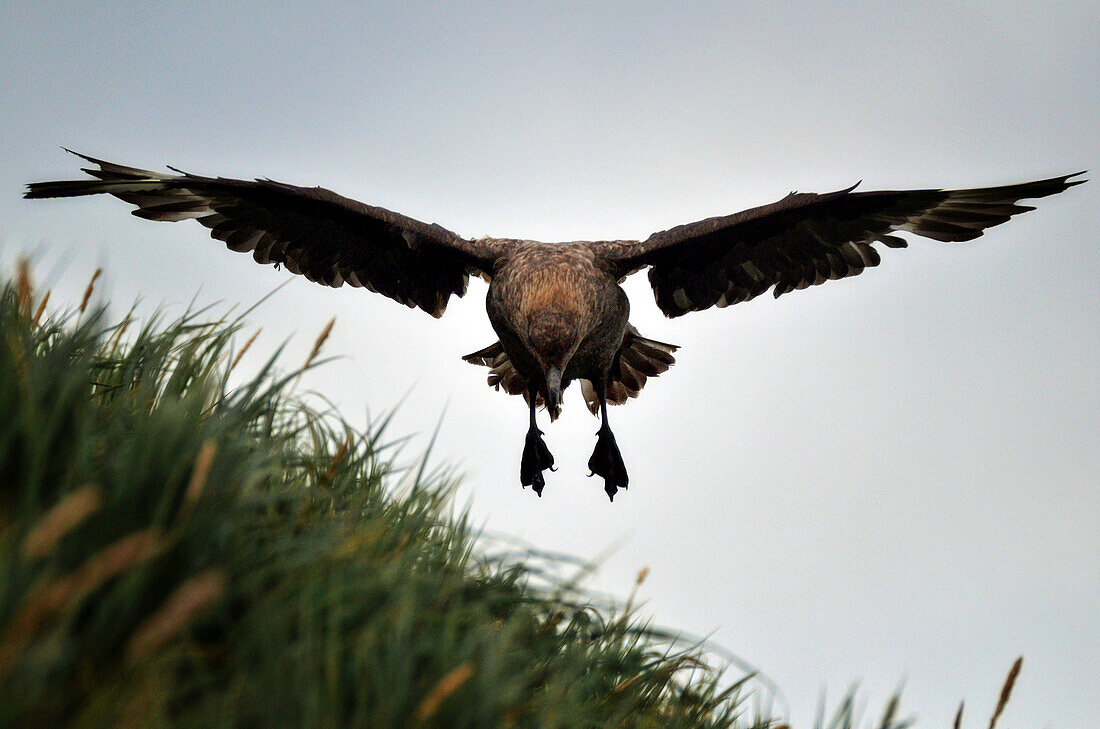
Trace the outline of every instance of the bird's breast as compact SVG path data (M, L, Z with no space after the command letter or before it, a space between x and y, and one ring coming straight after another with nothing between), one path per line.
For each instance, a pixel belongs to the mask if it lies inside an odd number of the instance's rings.
M579 244L531 244L520 248L495 273L490 288L489 297L490 317L497 316L510 322L513 327L520 327L533 320L548 316L568 319L582 330L589 325L592 314L609 282L606 274L595 266L591 249Z
M519 369L533 368L536 363L557 363L563 366L571 359L570 370L581 376L577 367L585 370L605 368L621 340L629 307L617 282L607 272L596 266L590 249L582 244L540 245L521 250L494 274L487 300L489 317L505 348Z

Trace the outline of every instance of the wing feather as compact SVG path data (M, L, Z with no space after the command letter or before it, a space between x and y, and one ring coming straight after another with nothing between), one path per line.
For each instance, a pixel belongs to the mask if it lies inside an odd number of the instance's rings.
M727 216L711 218L657 233L642 242L612 241L602 243L602 257L621 277L647 266L658 305L670 318L715 306L722 307L749 300L771 289L775 296L857 274L880 263L880 254L872 245L879 242L888 248L905 248L908 242L892 233L906 232L944 242L968 241L981 236L985 229L1006 222L1011 216L1034 209L1016 201L1053 195L1082 182L1077 173L1045 180L997 187L956 190L928 190L853 192L855 186L827 194L792 193L778 202Z
M133 168L77 154L97 167L82 169L95 179L31 183L25 197L38 198L110 194L138 207L132 214L146 219L171 222L194 219L210 230L210 235L235 252L250 252L257 263L280 265L315 282L335 287L346 283L383 294L410 307L418 307L437 317L442 314L451 295L463 296L471 272L489 276L504 245L503 241L465 239L438 225L424 223L382 208L363 204L319 187L305 188L264 179L251 181L206 177L175 171L174 175Z

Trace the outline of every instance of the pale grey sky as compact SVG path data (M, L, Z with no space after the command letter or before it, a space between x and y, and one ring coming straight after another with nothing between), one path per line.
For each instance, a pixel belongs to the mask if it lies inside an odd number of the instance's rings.
M809 726L823 685L833 699L857 679L872 713L905 677L904 706L928 726L946 726L964 697L971 727L988 719L1008 665L1022 652L1026 663L1004 726L1088 726L1100 715L1100 425L1100 259L1091 215L1100 199L1097 181L1057 196L972 243L952 246L919 239L857 278L670 321L660 315L642 276L629 281L634 322L644 335L681 345L677 365L610 417L632 475L630 490L608 504L599 480L584 477L597 426L571 387L562 419L543 430L559 464L540 501L517 484L526 419L522 401L485 388L485 371L458 358L493 342L479 282L438 321L361 290L330 290L295 279L251 317L263 330L252 363L292 335L289 367L333 314L338 320L326 351L344 356L308 379L356 423L403 400L391 434L420 431L409 452L422 448L445 407L435 458L466 471L459 497L479 524L550 549L591 557L617 545L592 587L625 594L641 566L652 570L640 593L657 622L712 637L768 673L786 693L795 725ZM316 184L468 234L556 239L630 237L772 201L793 189L826 192L864 179L863 189L999 185L1100 167L1100 10L1095 3L744 3L275 4L199 3L18 3L0 19L0 254L4 265L28 251L60 300L74 301L97 264L106 266L106 292L118 312L137 297L177 312L190 300L252 303L289 277L222 248L194 224L164 225L138 220L113 199L30 202L19 198L25 182L72 177L78 164L58 144L137 167L170 164L198 173Z

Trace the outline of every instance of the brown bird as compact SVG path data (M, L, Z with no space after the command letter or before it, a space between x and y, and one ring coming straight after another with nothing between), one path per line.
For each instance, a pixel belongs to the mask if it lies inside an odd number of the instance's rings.
M172 174L137 169L79 155L96 167L82 170L96 179L31 183L26 198L66 197L108 193L138 207L132 214L157 221L197 220L230 248L325 285L364 287L439 318L451 295L464 295L471 272L489 280L486 310L500 341L463 359L490 368L489 384L510 394L524 395L531 415L520 467L521 484L542 495L545 471L555 463L535 422L539 404L557 418L566 386L579 379L588 407L602 418L597 443L587 466L603 478L609 498L628 485L628 473L608 423L607 406L635 397L649 378L664 373L673 363L675 346L643 338L628 321L629 303L620 283L627 276L647 267L658 306L669 317L745 301L771 289L775 296L859 273L881 262L874 243L897 249L908 244L892 233L903 231L945 242L966 241L1032 207L1017 204L1018 200L1053 195L1081 182L1074 174L1020 184L974 189L853 192L855 186L828 194L793 193L772 204L655 233L644 241L620 240L553 243L497 238L466 239L444 228L352 200L320 187L299 187L264 179L249 181L192 175L170 167Z

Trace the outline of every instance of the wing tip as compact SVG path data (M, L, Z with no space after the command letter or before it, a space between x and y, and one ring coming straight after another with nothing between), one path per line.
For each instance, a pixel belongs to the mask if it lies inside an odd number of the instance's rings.
M64 151L80 158L86 161L103 167L107 163L103 160L98 159L84 154L62 145L60 148Z
M1020 187L1035 188L1036 194L1031 196L1025 195L1018 199L1030 199L1034 197L1044 197L1062 192L1071 187L1082 184L1088 181L1087 179L1079 179L1077 180L1071 179L1088 173L1087 169L1081 171L1037 181L1030 183L1025 183Z
M1077 172L1066 175L1061 178L1064 185L1068 188L1077 185L1083 184L1088 181L1088 179L1072 180L1072 178L1087 174L1089 170L1082 170Z
M1085 183L1088 179L1072 179L1088 173L1086 169L1076 172L1030 183L1026 183L1020 187L1029 188L1017 199L1032 199L1051 196L1063 192L1071 187Z
M60 188L66 188L75 183L67 182L48 181L46 182L34 182L26 184L26 189L23 194L23 199L43 199L67 196L74 194L70 192L63 192ZM94 164L103 165L100 161L82 154L64 146L59 147L64 151ZM80 170L86 172L88 170Z

